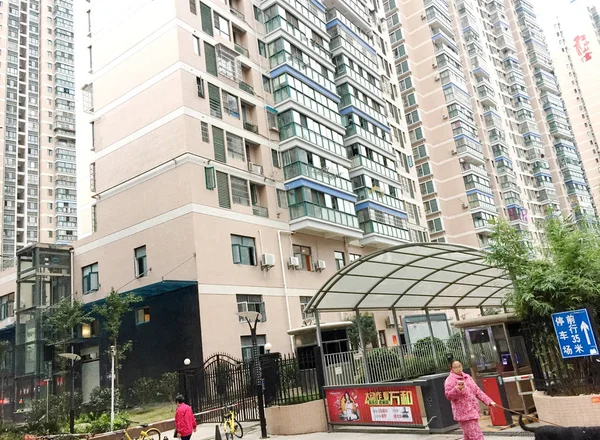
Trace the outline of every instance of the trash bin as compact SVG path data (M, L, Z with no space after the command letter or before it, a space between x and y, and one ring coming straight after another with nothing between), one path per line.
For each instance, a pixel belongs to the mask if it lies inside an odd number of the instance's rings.
M495 402L505 408L509 407L508 399L503 379L499 374L487 374L482 376L482 387L484 392ZM500 408L494 407L490 407L490 413L491 421L493 426L505 426L512 425L513 422L511 413Z
M422 376L415 380L415 384L420 386L422 393L427 420L430 421L428 427L431 433L444 433L458 428L458 424L453 418L452 410L450 402L445 398L444 383L449 373L441 373L432 375Z

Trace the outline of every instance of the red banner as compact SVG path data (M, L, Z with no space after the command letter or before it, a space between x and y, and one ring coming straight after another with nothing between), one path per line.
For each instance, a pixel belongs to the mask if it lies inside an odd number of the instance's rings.
M388 385L376 385L360 387L329 388L325 390L330 424L383 425L422 425L423 423L416 386L401 386L390 384Z

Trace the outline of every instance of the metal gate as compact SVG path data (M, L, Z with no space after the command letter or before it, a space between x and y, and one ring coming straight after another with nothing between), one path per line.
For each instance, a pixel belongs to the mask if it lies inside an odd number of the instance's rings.
M198 421L202 423L212 422L217 423L222 420L222 408L226 406L235 406L236 416L240 421L258 420L258 404L256 396L256 388L253 384L253 364L249 362L245 363L227 354L218 353L207 358L201 368L188 368L180 371L180 387L187 401L192 407L195 413L202 413Z

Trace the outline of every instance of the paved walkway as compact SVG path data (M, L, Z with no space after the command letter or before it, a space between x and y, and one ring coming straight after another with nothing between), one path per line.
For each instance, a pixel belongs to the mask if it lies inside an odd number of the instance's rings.
M368 432L357 432L340 431L329 433L319 433L291 436L269 436L273 439L288 440L385 440L395 439L404 440L458 440L462 439L462 435L458 434L445 434L407 433L401 433L390 431L380 433ZM522 432L519 428L513 428L499 433L485 433L485 440L527 439L531 440L534 435ZM215 424L204 424L199 426L197 432L192 436L192 440L215 440ZM254 422L248 422L244 424L244 435L243 439L252 440L256 440L260 439L260 427L258 423ZM172 440L172 432L167 432L168 440ZM224 435L221 440L225 440Z

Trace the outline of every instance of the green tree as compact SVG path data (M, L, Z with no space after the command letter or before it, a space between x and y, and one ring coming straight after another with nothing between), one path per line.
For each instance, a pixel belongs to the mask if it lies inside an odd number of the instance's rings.
M3 366L8 354L11 349L11 345L9 341L0 341L0 372L3 368ZM0 424L3 424L4 420L4 405L0 405ZM4 388L0 382L0 402L4 402Z
M374 348L378 346L378 335L373 315L369 314L360 314L360 321L357 321L356 316L354 316L349 320L353 323L348 329L348 337L353 349L363 348L360 345L360 339L358 325L360 323L365 343L367 346L370 342Z
M119 337L121 328L121 324L125 315L131 311L133 305L141 301L141 298L133 294L122 294L112 289L101 305L97 305L93 307L92 312L104 318L103 327L107 334L110 345L115 347L116 352L115 361L115 380L118 385L118 371L127 354L132 348L132 341L128 340L119 344ZM108 353L110 356L110 348Z
M178 393L179 389L179 377L178 373L174 372L166 372L161 376L159 384L161 393L168 402L173 403Z

